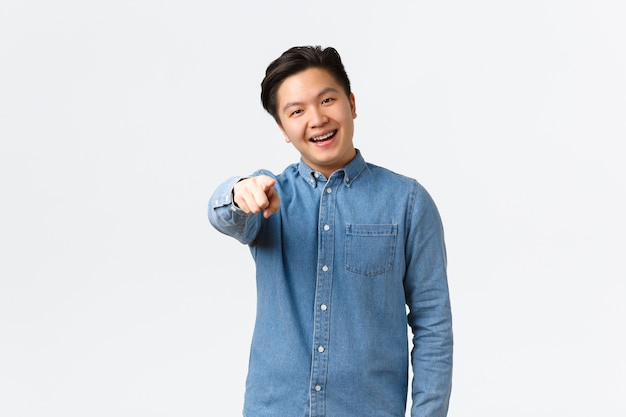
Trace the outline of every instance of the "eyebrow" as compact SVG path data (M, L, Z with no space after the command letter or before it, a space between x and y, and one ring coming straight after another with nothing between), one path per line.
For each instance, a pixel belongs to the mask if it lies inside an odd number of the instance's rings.
M317 94L317 98L319 98L331 92L335 93L339 93L339 90L333 87L327 87L323 89ZM291 107L296 106L302 105L302 102L288 102L283 106L282 110L284 111Z

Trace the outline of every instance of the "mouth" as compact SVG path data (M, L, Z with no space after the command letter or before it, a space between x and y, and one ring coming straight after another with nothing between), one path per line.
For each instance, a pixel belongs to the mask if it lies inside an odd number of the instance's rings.
M331 131L326 133L322 135L313 137L308 140L314 143L319 143L327 141L333 138L337 132L337 130L333 130Z

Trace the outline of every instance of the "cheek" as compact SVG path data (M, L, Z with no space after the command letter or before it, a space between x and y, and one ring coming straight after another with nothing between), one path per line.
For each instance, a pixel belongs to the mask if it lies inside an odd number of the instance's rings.
M286 137L293 141L297 140L303 137L304 137L304 129L302 125L296 123L292 123L291 125L285 126L284 133Z
M286 129L282 129L282 131L284 138L285 142L289 143L293 141L291 140L296 137L294 135L293 129L288 128Z

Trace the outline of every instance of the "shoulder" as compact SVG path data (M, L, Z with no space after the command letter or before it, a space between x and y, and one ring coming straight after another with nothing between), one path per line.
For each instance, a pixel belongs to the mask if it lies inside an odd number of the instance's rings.
M409 199L410 204L420 207L428 206L433 208L435 204L432 197L426 188L417 179L371 163L366 163L364 176L369 184L392 193L397 196L404 196Z
M387 183L394 186L399 187L417 188L421 187L418 181L411 177L398 173L387 168L370 163L366 163L363 174L367 180Z
M270 170L265 168L258 169L250 174L249 177L264 175L268 176L277 180L277 181L294 176L297 172L297 164L291 164L286 167L283 171L277 174Z
M299 175L298 170L298 164L291 164L286 167L283 171L277 174L272 171L268 169L262 168L255 171L249 177L264 175L268 176L276 180L276 185L279 189L284 187L289 184L294 182L294 178Z
M274 178L279 178L287 176L291 176L298 172L298 165L296 162L285 167L283 171L278 174L276 174L272 171L268 169L262 168L255 171L251 176L260 175L266 175L270 176Z

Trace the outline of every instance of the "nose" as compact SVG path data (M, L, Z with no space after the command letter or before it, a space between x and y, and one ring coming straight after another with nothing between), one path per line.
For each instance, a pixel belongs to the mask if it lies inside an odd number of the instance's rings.
M325 114L322 108L314 108L310 113L311 117L310 122L311 127L318 127L322 126L328 122L328 118Z

